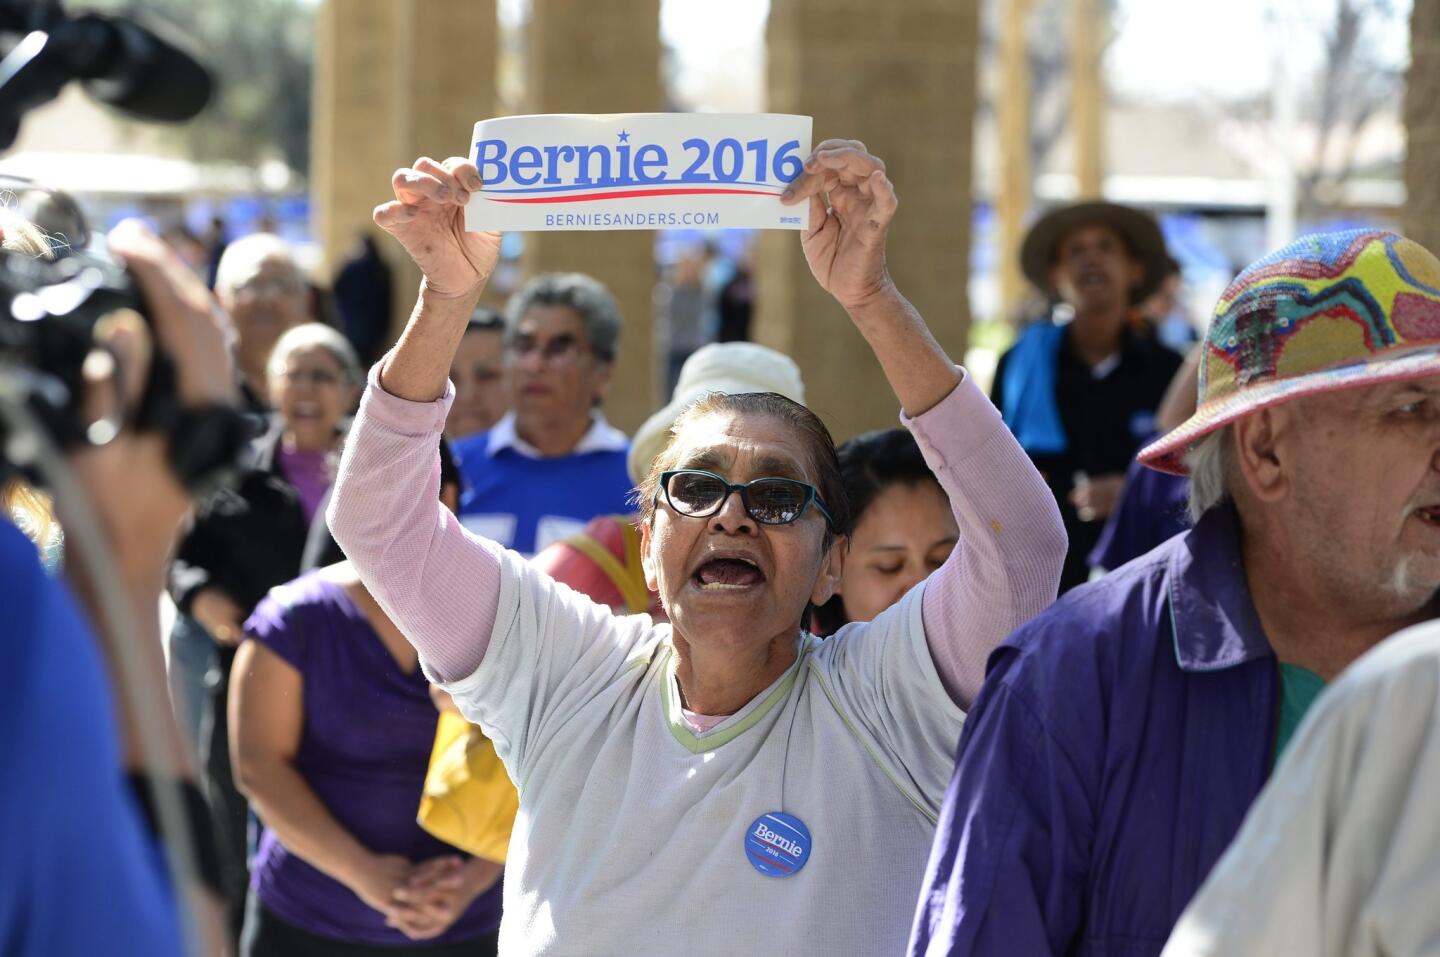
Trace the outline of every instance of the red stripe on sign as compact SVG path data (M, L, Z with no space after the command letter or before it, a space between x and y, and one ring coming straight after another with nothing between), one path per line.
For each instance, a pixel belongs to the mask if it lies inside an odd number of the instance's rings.
M745 195L778 196L779 193L760 190L732 189L655 189L624 192L608 192L563 196L549 196L509 199L491 198L482 192L479 194L491 202L518 204L584 202L627 198L636 198L679 195L717 195L734 194Z

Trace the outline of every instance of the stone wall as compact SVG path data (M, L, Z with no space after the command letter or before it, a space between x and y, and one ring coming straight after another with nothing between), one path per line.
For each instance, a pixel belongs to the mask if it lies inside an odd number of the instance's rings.
M394 170L425 154L440 161L451 155L466 155L472 125L494 113L497 27L495 0L326 0L317 12L317 54L313 98L311 191L315 214L315 233L323 248L322 270L331 279L361 231L379 231L370 218L374 207L391 198L390 179ZM414 302L420 276L397 243L382 235L379 244L395 270L392 328L397 335Z
M1413 0L1411 27L1412 64L1409 70L1404 109L1408 143L1404 174L1407 200L1402 212L1403 233L1440 255L1440 0Z
M905 3L877 4L855 0L773 0L767 32L769 107L772 111L813 115L815 142L834 137L859 139L885 161L901 201L888 246L888 263L899 288L920 310L941 343L958 363L962 357L969 319L967 289L970 244L972 119L975 97L977 0L911 0ZM793 356L802 368L809 405L823 417L839 441L864 430L897 426L898 406L875 359L842 310L811 279L795 232L764 232L757 260L757 309L753 337Z
M607 0L603 17L592 0L538 0L532 6L527 41L527 110L537 113L612 113L655 112L664 109L660 70L659 0ZM630 433L662 403L653 348L655 268L653 230L526 233L522 266L526 276L545 271L577 271L590 274L605 284L617 298L623 318L621 346L614 378L604 407L608 418L618 427Z

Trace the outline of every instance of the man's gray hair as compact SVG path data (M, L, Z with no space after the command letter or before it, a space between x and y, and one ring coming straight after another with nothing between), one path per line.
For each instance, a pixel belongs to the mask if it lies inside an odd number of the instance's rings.
M316 322L308 322L291 328L281 335L271 353L267 365L267 373L271 378L284 374L290 357L293 353L314 348L322 348L331 354L340 367L344 382L353 385L361 385L364 381L365 374L355 349L343 335L332 327Z
M588 275L573 273L545 273L535 277L512 296L507 306L506 317L509 333L513 334L524 316L535 306L560 306L572 309L581 316L588 345L595 357L607 362L613 361L618 350L621 319L619 307L613 296L603 284Z
M1203 437L1184 453L1183 460L1190 473L1188 512L1192 523L1198 522L1203 514L1227 501L1230 496L1228 481L1233 446L1231 427L1227 425Z
M264 262L271 260L283 260L293 267L303 289L304 276L295 258L291 245L278 236L270 233L254 233L235 239L226 246L216 267L215 292L230 293L255 277Z

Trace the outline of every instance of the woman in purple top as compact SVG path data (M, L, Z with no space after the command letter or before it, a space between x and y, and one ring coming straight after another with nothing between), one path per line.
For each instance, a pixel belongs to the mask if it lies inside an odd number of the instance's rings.
M500 917L499 864L470 857L425 833L415 821L438 719L416 653L367 592L347 562L311 573L271 592L246 623L247 637L235 660L231 729L237 779L266 825L254 862L241 951L244 957L313 957L396 952L443 955L494 955Z

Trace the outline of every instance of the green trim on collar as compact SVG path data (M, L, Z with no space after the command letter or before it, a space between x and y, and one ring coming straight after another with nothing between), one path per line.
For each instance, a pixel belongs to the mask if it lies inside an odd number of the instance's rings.
M661 694L664 718L676 740L689 751L698 754L717 749L751 728L769 713L789 695L809 654L818 640L809 635L805 635L795 662L758 704L746 705L752 709L741 718L728 726L724 722L716 729L698 736L684 719L675 672L676 657L673 645L667 642L664 647L666 657L661 666L662 689Z

